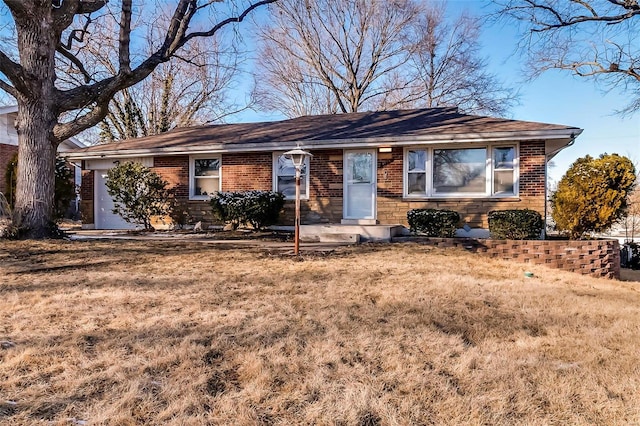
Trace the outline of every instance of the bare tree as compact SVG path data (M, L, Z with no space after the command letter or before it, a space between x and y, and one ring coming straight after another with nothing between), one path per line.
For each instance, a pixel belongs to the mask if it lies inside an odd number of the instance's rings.
M628 201L628 209L626 215L621 223L625 233L625 239L629 241L635 241L640 235L640 185L636 184L635 189L629 194ZM638 181L640 181L640 175L638 175Z
M287 0L279 2L275 9L275 23L262 28L255 90L256 102L262 109L279 111L290 116L399 108L456 106L466 112L502 115L511 107L516 98L514 93L500 84L495 76L487 72L487 62L479 54L480 23L478 19L463 15L453 22L447 21L445 3L426 4L410 1L320 0L313 2Z
M630 103L617 112L624 114L632 114L640 109L640 5L638 0L493 0L500 8L499 15L522 24L523 38L520 47L528 54L528 66L535 75L550 69L567 70L578 76L594 78L602 82L606 89L620 89L628 94Z
M256 73L258 82L255 93L257 103L264 109L280 111L289 116L294 116L324 112L354 112L364 109L371 109L386 92L393 89L392 72L408 62L410 54L405 38L408 25L417 17L419 9L412 0L399 0L391 2L384 0L282 0L274 7L273 24L264 27L260 33L262 40Z
M15 28L17 44L17 58L4 47L0 51L0 88L14 97L18 105L17 127L19 139L19 170L14 214L16 221L29 237L36 238L48 236L52 213L55 152L60 142L99 123L108 113L110 100L120 91L143 81L160 65L177 56L190 41L213 36L230 24L240 22L253 10L276 0L262 0L240 6L202 0L177 0L173 5L161 2L141 2L134 4L133 0L114 0L107 5L106 0L3 0L2 7L9 11L12 24L3 28ZM101 39L101 43L112 46L118 53L117 72L111 73L104 69L92 75L74 47L92 36L92 25L96 26L110 18L118 22L117 33ZM165 8L171 17L150 54L136 50L138 44L131 41L142 34L134 32L133 17L155 14L144 7ZM81 84L74 84L73 79L58 78L56 68L63 61L83 79ZM10 35L4 34L2 38L10 39Z
M502 85L496 77L488 71L487 60L480 55L480 20L465 13L452 20L447 20L445 3L436 3L428 7L411 25L409 33L412 54L408 63L398 72L397 79L403 82L401 90L390 90L380 107L434 107L455 106L467 113L476 113L502 116L506 114L516 101L517 97L513 90Z
M174 128L219 121L245 108L233 103L228 92L240 70L241 54L233 41L222 40L218 33L206 40L200 39L193 40L181 49L175 60L161 64L143 81L116 94L110 103L108 114L100 124L99 138L103 143L166 132ZM95 75L101 68L106 68L109 74L116 74L118 61L117 52L104 46L94 32L94 37L78 49L77 55L89 60L88 70ZM151 54L163 28L170 17L162 15L153 19L146 17L139 18L135 31L146 31L147 35L142 42L147 44L146 55ZM110 25L97 29L106 37L113 33L117 22L112 21ZM68 66L63 75L73 76L73 68Z

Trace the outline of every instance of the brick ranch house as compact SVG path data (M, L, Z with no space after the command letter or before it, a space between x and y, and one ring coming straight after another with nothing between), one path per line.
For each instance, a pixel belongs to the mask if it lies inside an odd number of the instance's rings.
M583 130L568 126L461 114L454 108L423 109L308 116L273 122L213 125L176 129L168 133L110 144L93 146L66 153L69 159L82 161L83 169L81 204L84 228L123 229L131 226L110 211L113 203L106 190L105 179L107 170L119 162L138 161L150 167L168 181L195 220L202 220L204 227L213 223L208 202L209 194L219 191L270 190L283 192L289 200L294 198L294 168L281 154L298 146L313 153L304 170L302 181L302 223L395 224L407 224L406 211L415 208L442 208L454 210L460 214L465 230L487 229L487 212L498 209L533 209L545 215L547 161L572 142ZM292 201L287 203L283 224L291 224Z

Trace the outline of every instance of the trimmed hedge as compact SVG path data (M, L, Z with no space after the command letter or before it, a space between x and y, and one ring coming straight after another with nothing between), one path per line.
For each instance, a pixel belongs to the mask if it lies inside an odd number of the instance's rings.
M489 230L493 239L512 239L516 240L533 239L540 239L542 231L544 228L544 222L540 214L536 211L527 209L521 210L503 210L490 212L488 216Z
M443 209L412 209L407 212L407 217L411 232L432 237L454 237L460 218L459 214L454 211Z
M235 192L219 192L213 195L210 201L214 216L225 223L230 223L235 230L241 225L249 224L255 229L261 229L265 227L276 223L280 213L284 205L284 195L278 192L253 190L255 191Z

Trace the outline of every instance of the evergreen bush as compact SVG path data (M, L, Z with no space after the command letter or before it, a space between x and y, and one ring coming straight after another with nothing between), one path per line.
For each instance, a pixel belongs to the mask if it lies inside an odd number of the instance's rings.
M253 228L258 230L277 223L280 212L284 205L284 195L278 192L254 190L253 191L237 192L219 192L213 195L210 201L214 216L221 221L232 225L233 229L237 229L241 225L250 224Z
M454 211L443 209L412 209L407 212L407 217L411 233L418 234L434 237L454 237L460 218L459 214Z
M569 235L570 238L580 238L589 233L605 232L614 224L624 217L628 208L629 195L633 189L636 177L634 165L628 158L614 154L609 155L605 154L596 159L588 155L575 161L559 182L558 187L551 200L553 208L552 215L558 230Z
M488 218L489 228L492 238L499 239L512 239L516 240L533 239L539 239L544 228L544 222L541 215L536 211L527 209L519 210L509 210L493 211L489 213Z
M114 203L113 213L118 214L127 222L144 226L144 230L154 230L151 221L152 217L163 217L169 215L171 211L171 205L172 191L167 188L168 184L156 173L149 168L139 163L125 162L118 165L108 171L106 184L108 193L112 196Z

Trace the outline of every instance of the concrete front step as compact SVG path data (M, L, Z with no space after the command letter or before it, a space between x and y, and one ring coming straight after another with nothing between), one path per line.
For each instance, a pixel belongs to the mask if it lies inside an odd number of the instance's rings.
M301 242L309 242L330 243L334 242L338 243L355 244L360 243L360 234L338 233L325 233L314 235L303 235L301 231L300 238Z
M354 225L332 224L319 224L315 225L301 225L300 230L300 237L302 241L339 242L349 242L356 243L363 241L390 242L393 237L404 234L405 228L401 225Z

